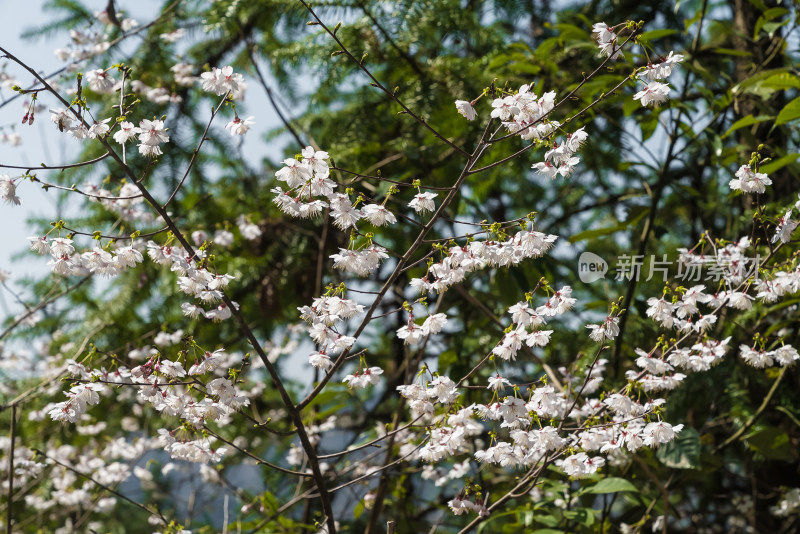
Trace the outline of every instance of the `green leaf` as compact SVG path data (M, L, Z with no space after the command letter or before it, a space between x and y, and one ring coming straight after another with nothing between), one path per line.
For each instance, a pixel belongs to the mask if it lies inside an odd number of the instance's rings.
M638 40L644 44L650 44L654 40L659 39L671 35L677 34L679 32L674 29L659 29L645 32L638 36Z
M771 76L762 82L762 86L770 89L781 90L791 89L800 87L800 77L799 77L793 73L788 72L784 72Z
M732 133L737 130L758 123L768 120L775 118L767 115L762 115L755 117L751 114L736 121L731 126L725 133L721 138L726 138Z
M752 54L749 52L726 48L718 47L712 49L712 53L735 56L744 57L750 57Z
M550 515L537 515L535 521L540 524L550 527L556 527L560 522L560 518ZM539 530L535 531L539 533Z
M582 524L586 526L591 526L594 522L595 518L593 509L581 508L574 510L565 510L563 513L564 517L568 519Z
M610 477L602 480L588 489L588 493L595 494L604 494L630 491L631 492L636 492L639 490L630 482L622 478L614 477Z
M448 350L441 353L439 357L439 363L438 365L440 369L449 369L458 362L459 358L455 350Z
M765 25L765 23L773 19L784 15L790 12L785 8L777 7L765 10L757 21L754 30L753 39L758 41L758 35L760 31Z
M639 124L642 134L642 141L646 141L651 137L659 125L658 114L647 109L648 113L648 117L640 121Z
M770 426L765 426L744 437L750 449L760 454L765 458L769 460L790 460L792 457L792 452L788 434L779 428Z
M797 97L790 102L781 110L776 119L775 125L781 125L800 118L800 97Z
M789 23L789 19L778 22L769 22L764 24L762 29L767 32L768 36L772 38L777 29Z
M649 212L649 208L642 206L636 206L630 210L628 220L617 225L610 227L589 230L576 234L569 238L570 243L574 243L583 240L602 236L612 234L616 232L624 230L629 227L635 225Z
M678 469L695 469L699 467L700 463L701 441L698 433L693 427L685 427L677 435L673 441L663 445L657 449L656 456L660 462L668 467Z
M759 166L759 172L767 174L773 173L787 165L791 164L800 157L800 154L794 154L787 155L763 165Z
M734 95L743 94L759 94L761 97L764 90L762 83L766 80L778 74L789 72L789 69L785 68L776 68L763 71L748 78L737 84L732 88L732 92Z

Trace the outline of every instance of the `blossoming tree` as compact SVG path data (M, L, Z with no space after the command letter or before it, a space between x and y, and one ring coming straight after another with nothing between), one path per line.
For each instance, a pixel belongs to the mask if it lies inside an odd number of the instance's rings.
M66 67L44 75L19 52L0 46L10 96L0 110L13 120L23 103L22 129L4 127L4 140L30 142L24 131L41 115L81 153L69 165L1 163L0 197L13 211L37 185L80 203L81 216L56 220L24 242L53 274L27 286L3 270L2 285L26 307L4 324L2 416L7 432L1 446L8 532L339 532L513 532L698 531L718 523L729 529L793 528L800 504L796 466L797 415L790 382L796 381L798 291L796 153L799 81L789 49L798 14L790 8L749 5L732 35L711 20L716 6L689 6L686 21L616 12L567 24L574 13L515 12L501 2L373 3L315 6L302 0L248 5L235 1L187 2L173 0L149 21L135 21L113 2L93 16L78 4L60 4L73 14L70 46L57 50ZM241 148L265 113L247 104L256 89L267 94L287 142L281 162L253 161ZM619 256L616 280L581 279L576 243L608 258ZM299 79L317 84L306 109L283 105L277 90ZM521 16L530 21L532 37L521 35Z

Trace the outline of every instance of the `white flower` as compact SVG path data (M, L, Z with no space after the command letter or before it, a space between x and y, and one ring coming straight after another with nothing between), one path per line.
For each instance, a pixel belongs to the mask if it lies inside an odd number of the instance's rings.
M505 386L511 386L511 382L506 378L502 377L497 373L494 377L489 377L487 389L491 389L495 391L503 390Z
M748 364L756 368L761 368L773 366L773 360L772 353L766 351L753 349L745 345L740 345L741 358Z
M647 106L652 103L656 106L668 100L669 94L669 85L658 82L651 82L646 84L645 88L634 95L634 100L640 100L643 106Z
M220 229L215 232L213 239L214 244L224 247L228 247L232 245L234 241L234 237L233 233L229 231L224 229Z
M137 145L139 152L142 156L155 157L163 154L163 153L159 146L155 145L148 145L144 143Z
M75 251L72 240L68 238L55 238L51 240L50 248L50 252L54 257L66 255L72 255Z
M476 112L471 102L462 100L456 100L455 103L458 113L465 117L469 121L473 121L476 117Z
M791 219L792 209L790 208L783 217L779 219L779 223L776 228L776 232L772 239L773 243L779 240L784 244L788 243L791 239L791 235L800 223L797 221Z
M312 352L309 356L309 364L316 368L320 368L327 371L333 366L333 363L329 356L324 352Z
M243 120L237 116L234 120L231 121L224 127L229 130L232 136L239 135L244 135L250 128L254 123L254 117L251 116Z
M0 198L6 203L13 205L21 205L21 199L16 194L16 185L9 175L0 175Z
M446 314L442 313L437 313L426 318L421 328L424 334L426 335L439 333L442 329L444 325L448 322Z
M551 330L537 330L530 333L531 334L527 337L526 344L530 347L543 347L550 343L550 337L553 331Z
M561 467L568 476L576 478L580 478L594 473L605 464L605 459L599 456L594 458L588 457L586 453L582 452L554 462Z
M139 25L138 21L132 18L127 18L123 20L122 19L121 25L123 32L127 32L132 29L139 26Z
M773 351L773 357L776 363L782 366L786 366L791 365L800 358L800 355L797 350L793 347L788 345L784 345Z
M95 121L93 125L89 128L88 135L89 139L94 139L103 136L110 131L110 127L107 123L112 119L108 118L101 121Z
M384 226L387 224L395 224L397 221L395 215L383 205L377 204L368 204L363 207L361 211L364 218L366 219L375 226Z
M407 325L397 330L397 337L405 342L403 344L412 345L416 345L426 337L426 333L421 326L417 325L410 319Z
M426 212L435 210L435 204L433 200L439 194L428 192L417 194L408 205L408 206L413 208L416 212L421 214Z
M262 232L258 225L252 223L244 216L240 216L237 220L237 224L240 231L244 239L250 241L258 239L262 234Z
M552 180L556 178L559 173L559 168L555 166L549 162L545 161L546 162L539 162L532 165L532 168L536 169L538 173Z
M58 129L62 132L70 130L72 124L75 119L73 115L69 111L62 109L55 109L57 110L50 109L51 115L50 120L57 125Z
M312 146L307 146L300 152L303 158L303 162L310 166L310 167L316 174L328 176L329 172L329 167L327 161L329 158L329 154L325 151L316 151Z
M163 41L170 43L174 43L185 35L185 29L181 28L176 29L170 32L161 34L160 37Z
M616 59L622 56L616 35L607 24L601 22L593 24L593 32L595 35L595 39L601 52L612 59Z
M113 139L120 144L123 144L134 137L142 131L139 128L135 127L133 123L125 121L125 122L120 123L120 130L113 135Z
M370 368L366 368L353 374L348 375L344 378L343 382L347 383L349 387L358 389L366 387L368 385L377 385L380 381L380 376L384 371L378 367L372 367Z
M670 51L669 55L663 62L653 65L649 65L639 76L649 82L666 78L670 76L674 66L683 61L684 56L680 54L674 54L674 51Z
M90 89L99 93L105 93L112 92L115 82L114 78L108 75L107 71L100 69L92 70L87 71L85 77Z
M648 423L642 432L644 436L644 445L656 448L661 444L670 442L674 439L676 434L682 430L683 426L682 424L673 426L668 423L661 421Z
M159 120L142 120L139 124L139 139L140 143L150 146L156 146L162 143L169 141L169 137L166 133L166 130L163 121Z
M167 360L162 360L155 366L155 370L169 377L181 377L186 376L186 372L183 367L180 363Z
M275 175L278 180L286 182L287 186L291 189L299 187L303 185L312 178L312 171L309 165L305 162L301 162L293 158L289 158L283 161L285 166L277 171Z
M202 88L207 91L212 92L220 96L230 92L236 93L244 83L244 77L240 74L234 73L232 67L226 66L221 69L217 68L213 68L211 72L205 72L201 74L201 78Z
M764 173L756 173L752 171L749 165L742 165L735 174L736 178L729 181L729 187L733 190L740 190L745 193L755 193L760 194L764 193L767 186L772 184L772 180Z

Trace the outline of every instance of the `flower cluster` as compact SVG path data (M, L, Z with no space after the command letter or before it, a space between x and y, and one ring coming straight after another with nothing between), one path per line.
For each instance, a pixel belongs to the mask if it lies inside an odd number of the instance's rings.
M670 51L668 57L658 64L648 64L644 70L639 73L639 78L644 81L645 87L634 95L634 100L640 100L643 107L652 104L656 106L666 101L669 97L670 85L657 81L668 78L671 74L674 66L683 61L683 55Z
M545 138L553 132L559 126L558 122L545 120L555 106L555 91L546 92L540 97L530 91L531 87L527 84L521 86L516 94L496 99L492 102L493 111L491 117L500 119L508 131L526 140L536 140Z
M441 261L430 265L427 273L424 277L412 279L409 285L419 292L426 293L430 291L442 292L452 285L461 282L469 272L477 271L487 267L506 267L517 264L526 259L540 257L548 251L556 240L557 236L534 231L521 230L504 241L473 241L464 246L453 246L448 251L448 255ZM432 282L430 276L436 277Z
M440 375L427 382L427 387L419 384L401 385L396 388L400 395L409 400L408 406L412 414L415 418L425 415L433 414L434 410L434 401L446 405L451 405L457 401L459 397L459 393L455 382L447 376Z
M202 249L196 250L193 255L189 255L183 248L169 245L159 245L151 240L147 242L147 253L151 260L160 265L169 265L171 270L179 275L178 284L181 291L200 300L204 304L214 304L219 303L217 307L209 310L188 302L183 304L182 308L185 315L193 318L202 315L211 320L220 321L230 318L232 313L226 302L223 302L224 290L234 277L228 274L212 273L201 264L206 255ZM234 302L234 306L239 306Z
M209 72L205 72L200 75L200 80L203 90L210 92L220 96L230 93L237 99L246 86L243 76L238 73L234 73L232 66L227 66L220 69L215 67Z
M554 143L551 149L545 153L545 161L533 164L532 168L536 169L538 173L551 179L555 179L559 175L565 178L572 174L573 170L580 160L573 155L582 147L588 136L583 127L568 135L566 139L562 144Z
M524 344L531 348L536 347L543 347L549 344L552 330L541 330L537 328L546 323L547 319L560 315L572 308L576 301L572 296L572 288L567 285L558 290L543 304L534 309L528 301L522 301L510 307L508 311L512 316L513 325L503 338L499 344L491 350L494 355L504 360L515 360L518 352Z
M328 354L336 354L344 350L348 350L355 342L355 338L341 334L336 329L336 325L363 312L364 306L351 301L334 295L316 298L311 305L298 308L301 313L301 317L309 326L309 334L319 347L309 357L309 362L313 367L328 370L333 364Z
M72 239L59 237L50 239L46 236L40 237L29 237L30 249L39 254L50 254L51 258L48 263L54 273L63 276L95 274L110 276L116 275L143 262L140 243L135 241L125 246L119 246L115 249L106 249L95 246L92 250L77 254Z
M428 316L421 325L415 324L413 313L409 313L408 320L406 325L397 330L397 337L405 342L404 344L416 345L426 338L430 335L439 333L447 322L447 316L443 313L438 313Z
M89 200L101 204L103 207L116 214L125 221L132 222L151 223L155 219L151 211L146 208L142 194L136 186L130 183L124 183L121 187L116 195L107 189L91 184L84 184L83 191L89 195Z
M592 30L598 46L602 54L612 59L618 59L624 57L621 51L622 49L621 45L618 41L618 37L611 28L606 23L600 22L594 24Z

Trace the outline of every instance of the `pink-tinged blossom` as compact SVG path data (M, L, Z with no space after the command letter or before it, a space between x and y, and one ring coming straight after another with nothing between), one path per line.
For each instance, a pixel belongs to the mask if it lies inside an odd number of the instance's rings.
M675 54L674 51L670 51L668 57L662 62L655 64L650 64L639 76L648 82L664 79L670 76L674 67L683 61L684 56L680 54Z
M668 423L661 421L656 422L652 422L646 425L642 432L644 436L644 445L650 447L656 448L660 445L672 441L682 429L684 425L681 424L673 426Z
M135 137L142 131L139 128L134 126L134 124L130 122L125 121L119 124L120 128L113 136L113 139L120 144L124 144L131 139Z
M140 143L150 146L156 146L162 143L169 141L169 136L167 135L163 120L146 120L146 119L139 122L139 139Z
M605 460L602 456L590 457L585 453L582 452L554 462L569 476L575 478L582 478L594 473L605 464Z
M456 100L455 103L458 113L465 117L467 121L472 121L477 117L476 112L471 102L462 100Z
M251 128L254 123L254 117L250 116L245 119L242 119L238 117L228 123L225 127L230 132L231 136L244 135Z
M14 180L9 175L0 175L0 197L6 204L15 205L21 205L21 201L20 197L16 195L16 185Z
M98 69L96 70L90 70L85 73L85 77L90 89L98 93L108 93L113 92L113 88L116 81L112 76L110 76L106 70Z
M88 131L88 136L90 139L94 139L105 136L110 130L108 122L112 119L108 118L101 121L95 121Z
M394 214L383 205L377 204L368 204L363 207L361 211L362 211L363 218L367 219L373 226L384 226L388 224L395 224L397 220Z
M616 59L624 57L621 53L621 48L618 44L618 39L616 35L613 31L607 24L601 22L593 24L593 33L598 46L602 54L612 59Z
M55 123L58 129L62 132L71 130L72 123L75 121L75 118L71 112L67 110L61 109L55 109L57 110L50 109L51 114L50 118L51 122Z
M505 388L507 386L511 386L511 382L507 379L503 377L498 374L494 375L496 376L489 377L487 389L491 389L495 391L498 391Z
M783 217L779 218L777 227L776 228L776 232L772 239L772 243L779 241L783 244L789 243L792 234L800 223L797 221L791 219L792 213L792 209L790 208Z
M771 367L773 364L773 360L772 353L767 351L754 349L745 345L740 345L740 354L742 358L747 364L757 368Z
M435 204L433 200L439 194L428 192L418 194L409 202L408 206L414 209L418 213L423 214L427 212L433 212L435 209Z
M370 368L365 368L360 371L358 371L354 374L348 374L343 380L350 388L357 389L365 388L369 385L377 385L380 381L380 375L383 374L383 370L378 367L372 367Z
M652 104L656 106L668 100L669 96L669 85L658 82L651 82L646 84L645 88L634 95L634 100L640 100L643 107Z
M736 178L732 179L729 183L730 190L740 190L744 193L752 193L761 194L765 192L767 186L772 185L772 180L766 174L762 173L753 172L749 165L742 165L735 174Z
M212 71L202 73L200 77L203 89L221 96L229 92L237 92L244 83L243 75L233 72L233 67L227 66L221 69L213 67Z

